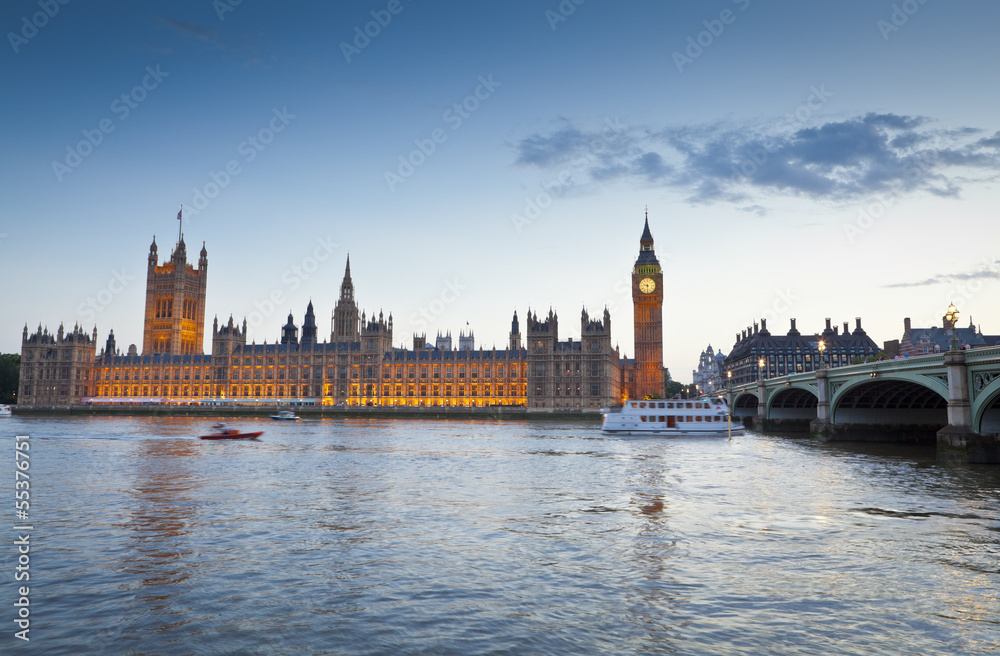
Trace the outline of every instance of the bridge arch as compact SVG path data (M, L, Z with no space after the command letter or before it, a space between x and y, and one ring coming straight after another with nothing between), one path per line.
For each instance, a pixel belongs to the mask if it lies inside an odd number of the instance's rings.
M933 426L944 427L948 422L947 415L948 393L945 387L918 375L881 375L848 382L838 389L831 400L831 413L834 424L884 424Z
M756 393L749 391L737 392L733 402L732 414L733 418L752 417L757 415L759 402Z
M772 419L817 419L818 396L815 388L807 385L793 384L774 390L769 396L767 418Z
M973 423L972 430L978 433L987 434L1000 433L1000 377L997 377L981 390L973 403Z

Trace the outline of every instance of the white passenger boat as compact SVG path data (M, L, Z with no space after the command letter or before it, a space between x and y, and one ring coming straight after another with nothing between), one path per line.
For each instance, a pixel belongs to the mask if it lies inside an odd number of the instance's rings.
M10 407L6 405L0 405L0 417L12 416L12 411Z
M721 398L702 398L687 400L627 400L620 410L603 411L602 432L633 435L690 436L725 436L742 433L742 425L732 426L727 402Z

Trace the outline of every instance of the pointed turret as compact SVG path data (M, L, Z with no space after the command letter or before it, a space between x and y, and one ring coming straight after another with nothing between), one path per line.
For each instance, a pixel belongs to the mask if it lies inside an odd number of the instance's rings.
M187 260L186 251L186 247L183 236L181 235L170 260L182 267L186 264Z
M648 222L648 209L646 213L645 220L644 229L640 239L640 244L644 244L648 242L651 250L653 243L653 237L652 237Z
M348 255L345 270L345 274L340 289L340 296L332 314L332 325L331 340L336 340L337 338L354 339L358 337L360 328L358 307L355 300L355 292L350 269L350 260Z
M654 241L648 223L648 210L647 212L643 231L640 240L640 253L635 265L636 269L635 273L642 273L646 274L659 273L659 262L655 255L654 246ZM656 267L655 271L647 268L640 271L638 267Z
M513 314L511 325L511 331L509 337L509 348L512 350L520 350L521 346L521 337L519 329L519 322L516 309Z
M104 352L105 358L110 358L114 356L116 351L116 343L114 335L113 328L109 333Z
M314 345L317 340L317 330L313 305L310 299L307 307L302 328L301 343L302 346Z
M286 345L293 345L298 344L298 330L293 321L293 316L290 311L286 325L282 328L282 335L280 343Z
M158 262L158 252L157 245L155 239L155 233L150 247L148 259L148 263L150 267L155 267Z

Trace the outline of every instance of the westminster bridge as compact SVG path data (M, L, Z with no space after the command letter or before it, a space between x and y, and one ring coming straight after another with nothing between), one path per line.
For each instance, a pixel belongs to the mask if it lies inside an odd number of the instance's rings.
M773 378L765 378L725 390L733 416L772 430L808 430L822 440L937 442L938 461L977 463L1000 463L1000 347L988 347L830 368Z

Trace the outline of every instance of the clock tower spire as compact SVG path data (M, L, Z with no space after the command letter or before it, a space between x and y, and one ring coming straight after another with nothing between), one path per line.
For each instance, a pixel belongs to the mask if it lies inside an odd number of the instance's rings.
M664 390L662 312L663 299L662 272L654 250L654 242L649 226L647 208L644 228L640 240L639 255L632 271L632 292L634 315L635 387L631 397L640 399L649 396L664 397Z

